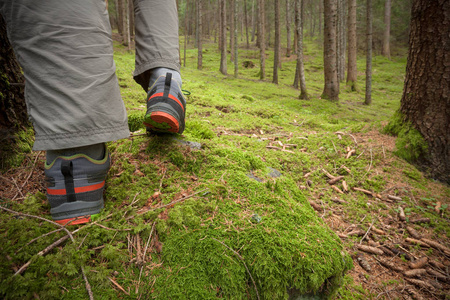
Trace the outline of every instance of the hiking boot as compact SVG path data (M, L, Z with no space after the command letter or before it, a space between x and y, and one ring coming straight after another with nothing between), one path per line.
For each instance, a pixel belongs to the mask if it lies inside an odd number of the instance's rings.
M172 80L172 73L166 73L166 76L162 75L155 82L150 89L147 99L147 111L143 122L147 129L154 132L169 132L181 134L184 130L185 126L185 119L186 101L183 95L180 87L176 80Z
M86 223L90 221L91 215L98 214L104 206L103 194L105 182L110 165L110 156L105 146L105 151L104 158L99 160L94 159L84 154L78 154L70 156L57 156L49 165L46 161L45 168L45 172L47 184L47 196L51 207L50 211L53 219L58 223L64 225L70 222L70 225L81 224Z

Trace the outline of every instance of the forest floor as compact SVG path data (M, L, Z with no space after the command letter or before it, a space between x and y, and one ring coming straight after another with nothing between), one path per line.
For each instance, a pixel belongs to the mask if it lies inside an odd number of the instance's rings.
M329 234L318 229L313 239L322 239L331 244L337 241L352 260L352 268L346 272L339 288L333 295L333 299L448 299L450 290L450 230L449 221L450 187L429 178L412 164L396 156L396 138L383 133L383 128L399 107L404 78L405 58L374 57L372 106L364 106L364 86L361 82L358 91L352 92L342 84L339 104L320 99L323 83L322 55L313 41L305 46L305 69L310 100L298 100L299 91L291 87L295 66L295 57L283 59L279 85L271 84L271 73L265 81L258 80L258 49L240 51L239 79L218 73L218 54L214 45L205 45L203 56L203 71L196 70L196 49L188 49L183 74L183 88L189 90L186 132L175 139L169 136L147 136L140 122L145 109L143 93L130 77L134 66L133 54L116 44L115 58L120 87L128 112L133 137L108 144L113 159L105 196L105 210L93 225L80 227L74 244L59 245L49 254L39 257L35 254L64 235L61 231L45 237L52 227L44 222L2 212L0 216L0 250L6 254L0 261L1 284L0 294L6 297L51 298L61 294L73 299L84 293L84 284L75 265L83 260L95 294L99 289L103 298L181 298L185 295L195 295L196 282L179 283L170 277L174 273L184 280L199 280L198 286L219 297L242 299L243 295L250 299L260 296L265 299L277 299L287 296L274 291L279 288L277 279L297 266L286 263L286 269L276 270L260 268L256 243L268 243L263 247L272 247L270 239L280 235L287 238L275 241L282 248L294 243L282 221L297 219L281 214L280 220L272 220L285 206L294 211L295 201L310 203L299 214L314 213L322 227L331 229L339 239L325 240ZM2 206L29 214L49 217L49 207L45 200L44 153L26 152L17 166L0 172L0 190ZM201 257L197 256L187 260L170 252L188 253L184 245L170 239L180 233L188 248L213 252L211 245L203 242L210 235L225 247L235 249L227 253L222 248L219 255L226 258L220 267L236 273L220 275L230 278L231 286L222 285L207 287L203 275L187 273ZM238 262L245 259L253 276L258 278L257 272L277 275L264 283L261 278L252 283ZM244 235L246 231L252 229L263 223L266 237ZM12 276L28 259L32 262L20 280ZM231 238L202 230L207 227L223 228ZM247 279L245 291L233 286L235 277ZM364 60L358 60L359 80L363 82ZM168 261L178 262L179 266L163 270ZM282 260L275 247L272 253L274 260ZM268 55L267 71L271 70L272 57ZM305 224L313 227L316 221L308 219ZM252 67L242 67L245 61L254 63ZM164 284L172 286L170 291L162 291ZM203 232L191 240L189 234ZM234 70L232 62L228 61L229 70ZM300 225L297 236L304 234ZM41 291L42 284L50 287Z

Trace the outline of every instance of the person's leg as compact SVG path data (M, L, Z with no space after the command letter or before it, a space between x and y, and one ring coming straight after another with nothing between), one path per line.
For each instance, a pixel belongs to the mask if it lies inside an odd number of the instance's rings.
M110 161L104 142L125 138L129 135L126 113L120 93L115 71L110 27L104 2L76 0L69 1L51 0L36 1L30 0L0 0L0 11L7 24L8 35L25 76L25 95L29 116L35 128L35 139L34 150L47 150L46 174L48 183L47 194L52 208L51 212L54 219L63 223L70 218L98 213L103 205L102 193Z
M0 10L7 24L8 35L20 64L23 69L26 83L25 94L29 116L35 128L35 139L34 150L52 150L90 145L122 138L129 136L126 113L116 78L110 27L104 1L91 1L75 0L71 1L49 0L38 1L28 0L18 0L14 1L0 0Z
M136 35L136 66L134 74L134 78L143 88L147 93L147 112L143 123L152 131L175 132L182 133L184 129L186 102L181 91L182 82L180 73L178 27L178 14L175 0L134 0L134 4ZM170 75L171 80L167 80Z

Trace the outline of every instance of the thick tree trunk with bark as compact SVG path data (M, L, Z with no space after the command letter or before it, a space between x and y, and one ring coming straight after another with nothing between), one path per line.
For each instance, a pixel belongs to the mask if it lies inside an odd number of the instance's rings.
M356 23L356 0L349 0L348 5L348 60L347 81L347 85L349 85L352 91L356 91L357 73L357 46Z
M237 25L236 23L235 25L234 14L234 8L235 0L229 0L230 6L230 48L231 56L230 54L231 62L235 61L234 60L234 44L235 40L234 38L235 32L235 28Z
M433 177L450 184L450 1L446 0L429 1L425 0L415 0L412 9L410 40L405 82L403 94L401 101L401 112L423 136L428 145L428 154L421 162L426 166Z
M391 13L391 0L385 0L384 24L385 25L383 37L382 52L381 54L386 57L390 59L390 33Z
M339 101L339 83L337 75L336 60L336 26L337 0L324 0L324 70L324 78L325 76L324 90L322 94L322 98L328 99L334 101Z
M302 0L295 0L295 19L296 33L298 37L297 40L297 45L296 47L297 51L296 53L297 57L296 72L295 76L294 85L297 88L299 85L301 92L299 98L305 100L310 98L307 92L304 68L303 55L303 30L302 21L303 15L301 12L301 4Z
M4 167L3 161L9 153L14 143L14 134L19 129L27 124L28 117L27 112L24 95L24 79L20 68L6 34L6 25L0 14L0 168Z

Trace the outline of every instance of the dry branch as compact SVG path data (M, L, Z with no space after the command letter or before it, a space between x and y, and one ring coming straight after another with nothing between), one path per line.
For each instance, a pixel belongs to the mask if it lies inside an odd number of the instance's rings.
M430 268L426 268L427 273L431 275L433 277L439 280L443 281L447 281L448 279L448 277L441 273Z
M406 238L406 241L409 243L418 245L424 247L428 247L429 249L430 245L425 242L424 241L411 238Z
M109 277L107 278L118 288L124 293L129 296L130 294L126 291L124 290L122 286L121 286L113 279Z
M325 170L323 168L322 170L327 177L332 180L333 179L336 177L332 175Z
M349 151L346 156L346 159L350 158L350 157L356 153L357 152L353 149Z
M406 227L406 228L409 234L415 239L421 239L421 235L413 228L409 226Z
M430 223L431 220L428 218L419 218L417 219L413 219L408 222L412 223Z
M344 178L344 176L339 176L337 177L333 178L335 179L330 179L328 182L328 184L333 185Z
M391 195L386 196L388 197L388 199L396 201L401 201L402 199L402 198L397 196Z
M318 211L322 211L323 210L321 206L312 201L309 201L310 205L314 208L314 210Z
M421 240L432 247L436 249L438 249L444 252L445 254L450 255L450 249L443 245L439 243L429 239L423 238Z
M428 261L428 257L425 256L413 262L412 263L411 261L409 265L411 269L418 269L423 268L426 264L427 266Z
M404 211L402 207L400 205L398 209L399 209L398 215L400 220L400 221L404 221L406 220L406 216Z
M345 180L342 182L342 184L344 192L348 192L349 188L348 190L348 186Z
M433 286L427 282L421 280L409 278L406 278L404 279L410 283L414 284L414 285L419 287L422 288L434 291L434 286Z
M393 270L397 272L402 272L405 270L402 267L390 262L379 259L376 259L381 265L389 269Z
M370 265L364 257L363 255L358 255L357 258L357 260L362 268L368 272L372 271L371 270L371 266Z
M412 269L414 270L409 270L404 272L403 274L407 277L419 277L423 276L427 274L427 271L424 269Z
M337 192L341 194L345 194L344 193L339 187L332 185L331 188L335 190Z
M380 249L378 248L365 245L359 245L358 243L357 248L360 250L369 253L378 255L382 255L385 253Z

